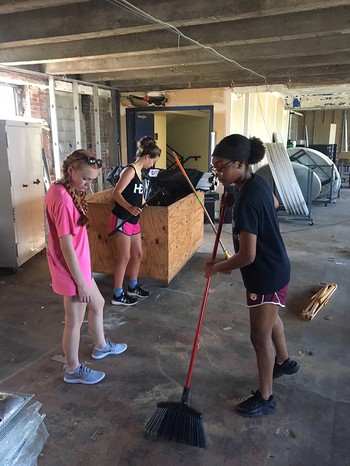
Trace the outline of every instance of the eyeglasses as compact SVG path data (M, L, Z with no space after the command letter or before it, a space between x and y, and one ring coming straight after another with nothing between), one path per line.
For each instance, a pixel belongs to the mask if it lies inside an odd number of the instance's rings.
M218 175L223 176L223 172L226 168L235 163L235 162L232 161L222 167L218 168L213 167L212 165L211 170L211 171L213 175Z
M87 159L88 164L91 165L97 165L98 168L100 168L102 167L102 163L103 163L101 159L98 159L94 157L90 156L88 156Z

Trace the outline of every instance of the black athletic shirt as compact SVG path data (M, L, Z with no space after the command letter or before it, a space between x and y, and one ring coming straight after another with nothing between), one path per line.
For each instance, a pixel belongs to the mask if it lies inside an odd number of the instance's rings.
M248 291L259 294L272 294L287 285L290 279L290 263L283 240L280 234L276 211L274 207L273 195L269 186L260 176L252 174L252 176L236 194L236 200L234 208L233 229L233 237L236 251L238 252L239 244L239 234L242 230L257 235L256 257L253 263L240 269L245 286Z
M127 165L132 167L135 171L134 177L126 187L123 191L122 195L129 204L135 206L142 207L143 185L137 174L136 170L133 165ZM125 220L130 216L130 212L116 202L111 212L118 218ZM131 216L128 222L132 224L137 224L139 219L139 215L135 216Z

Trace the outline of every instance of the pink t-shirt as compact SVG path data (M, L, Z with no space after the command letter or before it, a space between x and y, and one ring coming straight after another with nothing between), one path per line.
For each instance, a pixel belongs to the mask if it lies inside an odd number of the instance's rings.
M61 250L59 239L67 234L71 234L74 249L76 253L80 268L88 286L91 287L92 279L90 257L90 252L86 227L77 225L80 215L74 204L72 199L65 187L59 184L52 184L49 189L46 195L46 215L49 234L48 239L47 257L52 280L52 286L55 293L65 296L74 296L78 294L77 286L70 272Z

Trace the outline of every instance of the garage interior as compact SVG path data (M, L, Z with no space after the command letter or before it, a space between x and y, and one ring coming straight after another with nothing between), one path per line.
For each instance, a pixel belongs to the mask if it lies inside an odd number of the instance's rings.
M35 394L33 400L40 402L48 437L37 460L39 466L94 465L282 465L350 465L349 386L350 319L347 315L350 219L349 143L348 139L350 98L349 65L350 1L299 0L238 2L224 0L189 4L183 1L57 0L0 0L0 122L15 121L14 149L0 128L0 157L8 154L22 186L22 173L31 177L31 151L40 154L40 179L21 200L23 218L5 210L6 203L15 203L2 168L0 291L1 314L0 341L1 354L0 391ZM128 162L136 145L137 126L127 115L133 114L152 119L152 130L164 155L169 145L188 159L186 167L209 171L211 149L222 137L233 132L259 137L266 143L276 142L276 138L295 147L333 147L332 161L339 176L339 190L329 198L313 199L311 220L280 213L280 227L293 268L286 308L281 312L290 356L301 364L299 373L276 380L273 389L279 407L275 415L250 420L236 415L233 406L257 388L255 355L249 339L249 318L239 272L213 278L191 386L190 405L203 412L207 449L145 437L143 428L161 401L180 401L205 285L204 265L210 258L215 236L209 224L204 224L202 240L167 284L147 274L139 280L152 295L132 308L111 306L112 275L94 271L94 277L106 301L104 326L109 337L129 345L125 354L93 362L93 368L107 372L105 380L96 386L70 385L63 383L61 339L64 318L61 298L52 292L45 251L45 226L39 209L29 220L23 213L32 209L36 189L44 190L59 176L63 159L74 148L87 148L103 161L103 169L93 188L95 195L111 187L105 179L112 167ZM37 245L21 255L21 243L16 236L17 260L5 265L9 227L18 222L24 232L29 221ZM338 288L312 321L301 320L300 314L324 283L335 283ZM92 339L84 322L81 340L81 359L91 363ZM225 223L221 241L233 251L230 222ZM202 124L205 111L205 133L193 134ZM36 141L26 139L32 126ZM167 168L166 156L160 160L159 168Z

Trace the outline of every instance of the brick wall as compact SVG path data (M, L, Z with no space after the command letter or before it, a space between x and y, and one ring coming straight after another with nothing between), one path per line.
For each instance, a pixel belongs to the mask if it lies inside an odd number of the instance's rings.
M27 92L29 92L30 110L31 117L45 120L49 126L50 123L50 116L49 95L48 90L44 90L37 88L34 86L27 87ZM52 135L48 128L44 128L42 132L42 145L48 164L50 171L50 175L53 175L53 167L54 165L53 156Z

